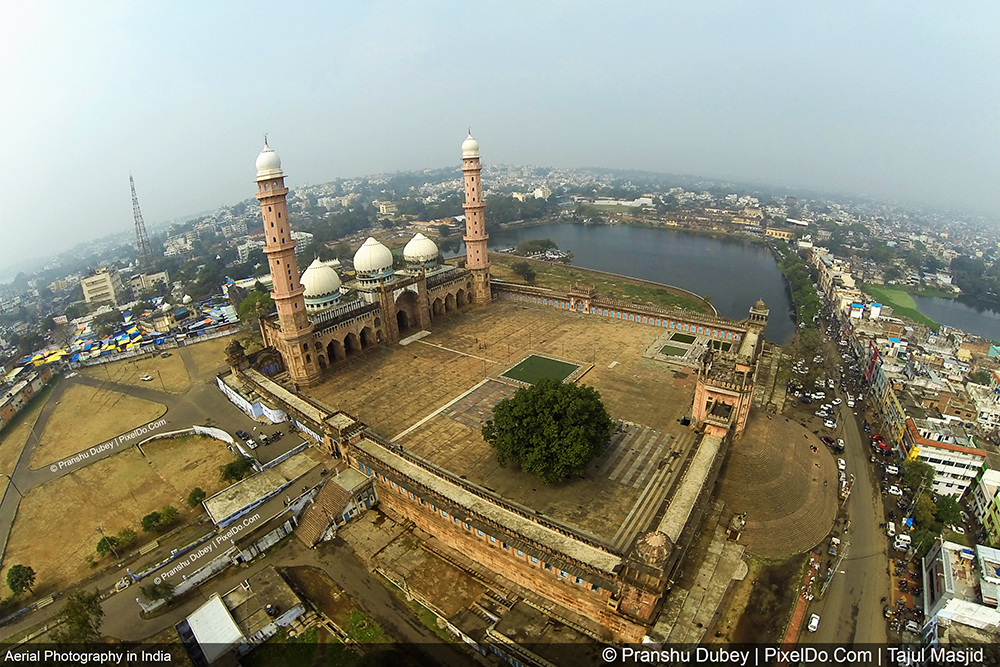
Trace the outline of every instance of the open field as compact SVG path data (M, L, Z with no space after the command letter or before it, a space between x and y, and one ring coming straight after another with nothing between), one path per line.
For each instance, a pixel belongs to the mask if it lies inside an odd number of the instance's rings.
M936 329L941 325L918 311L916 305L911 295L903 289L884 285L862 284L861 289L879 301L892 307L894 315L908 318L920 324Z
M0 474L11 475L42 409L51 394L57 380L55 379L32 399L28 406L15 416L10 425L0 433ZM4 488L8 481L4 478L0 488Z
M225 357L225 349L234 338L234 336L225 336L208 341L189 345L184 348L190 356L200 374L204 374L213 371L220 371L228 368ZM240 333L235 333L236 338L241 338ZM245 349L248 344L244 343Z
M179 355L174 351L166 358L155 355L124 360L80 369L81 373L89 377L100 380L109 380L118 383L166 391L173 394L182 394L190 388L191 380ZM153 377L153 381L141 381L141 377L147 374Z
M137 426L144 424L164 414L166 410L164 405L124 395L120 393L79 384L74 384L66 389L40 437L39 445L33 453L30 464L33 469L63 459L87 448L106 441Z
M142 533L140 523L143 516L170 503L180 511L182 521L188 521L196 513L186 505L187 496L194 487L200 487L210 495L222 489L217 467L233 459L224 443L200 435L183 438L156 440L143 446L147 459L133 448L94 463L28 492L21 504L10 537L0 578L5 577L8 566L19 563L31 566L36 571L36 594L44 596L86 576L91 571L84 557L96 554L95 548L100 536L97 532L99 525L111 536L128 526L139 534L139 544L149 541L152 536Z
M566 265L529 259L512 255L495 253L490 255L491 273L496 278L515 283L525 284L524 280L510 269L510 264L523 261L529 263L537 275L533 285L565 292L570 290L576 282L595 286L600 296L625 300L665 308L679 308L695 312L713 314L712 309L684 292L654 287L645 282Z
M541 379L548 378L561 382L575 371L581 367L577 364L572 364L537 355L532 355L502 374L501 376L534 385Z

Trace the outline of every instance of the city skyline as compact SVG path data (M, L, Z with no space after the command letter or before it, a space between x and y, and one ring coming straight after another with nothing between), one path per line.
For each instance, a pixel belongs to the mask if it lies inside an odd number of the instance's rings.
M15 103L0 111L10 158L0 172L23 196L5 203L1 219L6 230L20 222L22 245L2 250L2 262L57 253L88 239L133 226L126 174L134 173L141 206L151 224L242 201L252 195L252 161L266 132L286 163L291 187L369 174L458 165L460 143L469 124L482 144L484 163L635 169L848 193L987 212L1000 167L993 121L1000 103L990 39L999 22L997 10L985 4L943 9L927 6L816 9L782 5L752 11L730 2L708 7L637 5L609 17L599 4L489 8L374 5L336 10L296 4L279 13L227 4L190 11L109 3L87 11L49 6L18 7L12 14L12 35L0 50L8 66L0 76Z

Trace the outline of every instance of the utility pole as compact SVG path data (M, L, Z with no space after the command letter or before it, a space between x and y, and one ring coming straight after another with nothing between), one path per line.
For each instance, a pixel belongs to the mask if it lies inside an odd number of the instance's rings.
M10 484L22 499L23 499L23 495L15 484L14 481L10 475L5 473L4 476L9 480Z

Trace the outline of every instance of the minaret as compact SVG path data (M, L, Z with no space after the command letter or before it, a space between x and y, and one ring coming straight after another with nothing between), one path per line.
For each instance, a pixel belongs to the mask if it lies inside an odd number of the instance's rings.
M284 177L279 156L267 145L266 136L264 146L256 161L258 191L255 197L260 201L265 235L264 252L267 258L273 285L271 295L277 307L279 331L270 335L265 331L265 342L270 339L281 355L292 381L298 385L311 386L320 380L320 370L312 336L313 325L307 316L304 298L304 287L300 284L295 254L296 242L292 239L285 198L289 191L284 185Z
M466 267L471 270L473 279L472 296L475 303L487 303L491 301L489 262L487 252L488 235L485 231L484 204L482 194L480 174L482 168L480 162L478 142L472 137L470 128L469 135L462 145L462 170L464 175L465 197L464 209L466 222L466 233L464 237L467 252Z

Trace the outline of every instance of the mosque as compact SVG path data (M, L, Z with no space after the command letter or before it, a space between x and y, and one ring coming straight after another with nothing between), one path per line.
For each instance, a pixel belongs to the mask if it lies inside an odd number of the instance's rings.
M540 599L531 608L601 641L638 642L655 633L666 594L703 517L726 453L744 429L758 383L768 310L763 302L754 303L747 320L735 321L712 314L666 309L603 297L593 287L577 285L565 292L491 279L484 215L479 144L470 134L461 145L467 254L453 265L442 262L435 242L418 233L404 246L403 266L395 267L391 251L371 237L354 254L354 277L345 281L332 265L315 260L299 275L286 204L287 189L279 157L266 143L256 162L257 198L260 203L277 314L260 317L265 349L248 357L235 340L226 351L231 370L217 379L231 390L276 408L331 457L371 478L380 504L447 547ZM526 313L545 311L577 331L631 329L651 342L641 361L667 387L682 367L697 377L693 403L655 429L622 422L606 456L623 458L616 468L609 457L590 481L567 482L546 506L515 472L481 472L490 452L478 436L481 421L495 402L521 385L507 374L495 372L449 396L452 413L444 413L435 386L398 380L395 386L426 394L426 416L416 414L395 437L368 425L379 417L363 399L346 410L325 405L311 391L337 378L346 360L382 350L402 360L401 344L434 330L439 321L466 310L469 318L514 306ZM616 362L600 367L580 361L564 381L575 381L587 373L588 384L615 373ZM491 629L468 630L457 619L453 629L474 645ZM614 481L617 470L635 476L629 487ZM638 387L639 400L655 401L650 389ZM572 507L559 501L559 493L574 495ZM394 367L402 378L412 360ZM372 378L361 372L358 387Z
M258 193L265 232L265 252L271 273L277 317L260 319L265 346L274 349L296 388L318 385L325 370L335 363L378 344L399 342L402 333L430 328L434 319L473 303L482 304L491 300L489 267L480 174L479 143L470 135L462 144L465 202L467 260L463 268L441 264L435 242L418 233L404 248L405 269L394 270L391 250L370 236L354 255L355 280L343 284L335 269L316 260L299 276L286 203L287 193L280 158L266 143L256 161Z

